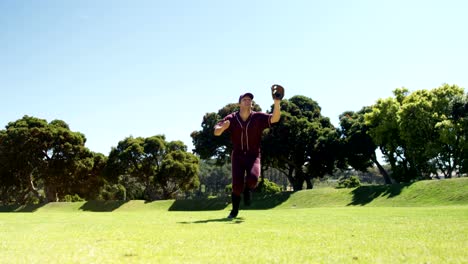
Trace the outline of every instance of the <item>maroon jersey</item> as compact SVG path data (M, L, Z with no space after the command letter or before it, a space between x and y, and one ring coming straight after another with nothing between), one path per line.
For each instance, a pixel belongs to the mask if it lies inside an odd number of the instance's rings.
M272 115L270 114L259 112L252 112L247 120L243 121L241 117L239 112L235 112L225 117L223 121L230 120L230 125L228 129L231 135L231 139L233 146L233 153L258 154L260 153L261 139L263 130L271 126L271 119Z

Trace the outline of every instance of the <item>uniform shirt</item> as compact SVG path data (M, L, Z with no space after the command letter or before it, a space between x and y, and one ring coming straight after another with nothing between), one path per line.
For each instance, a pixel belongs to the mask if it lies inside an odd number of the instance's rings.
M223 121L230 120L230 125L228 129L231 135L231 139L233 146L233 152L238 154L242 153L247 154L247 153L254 154L260 154L261 139L263 130L271 126L271 119L272 115L267 113L257 112L252 111L249 117L246 121L243 121L241 117L239 112L232 113L224 118Z

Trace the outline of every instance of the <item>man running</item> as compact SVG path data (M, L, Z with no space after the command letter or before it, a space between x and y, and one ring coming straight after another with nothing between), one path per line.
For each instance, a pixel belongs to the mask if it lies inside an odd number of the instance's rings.
M249 207L251 200L251 191L256 188L260 174L261 164L260 165L261 157L261 138L263 130L270 127L274 123L278 122L281 116L280 107L280 102L283 95L273 93L274 103L274 109L272 114L252 111L253 101L254 97L252 93L246 93L239 96L239 102L240 110L228 115L214 127L214 136L220 136L226 129L230 132L233 149L231 154L232 170L232 210L227 218L233 218L237 217L242 193L244 194L244 204Z

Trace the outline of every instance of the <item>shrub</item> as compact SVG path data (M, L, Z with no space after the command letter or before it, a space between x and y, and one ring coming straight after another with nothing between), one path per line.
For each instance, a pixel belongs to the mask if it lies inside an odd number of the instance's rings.
M356 176L352 176L348 178L341 178L339 179L337 188L355 188L361 186L361 183L358 177Z
M262 182L261 180L260 182L255 190L257 192L259 192L265 194L272 194L281 192L281 187L275 183L265 178ZM232 184L228 184L227 186L226 184L225 190L226 194L230 194L232 191Z
M228 184L227 186L226 184L225 190L226 195L227 194L231 194L232 192L232 184Z
M273 194L281 192L281 187L275 183L265 178L264 179L264 180L260 182L257 188L257 191L264 194Z
M105 185L101 190L99 197L100 200L126 200L126 191L125 187L121 184L115 184L113 185Z
M77 194L71 195L68 194L64 196L64 201L67 202L79 202L86 201Z

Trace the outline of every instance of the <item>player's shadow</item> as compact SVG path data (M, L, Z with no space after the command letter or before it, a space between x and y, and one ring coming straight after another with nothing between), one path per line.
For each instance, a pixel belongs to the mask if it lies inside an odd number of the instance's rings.
M223 198L201 199L178 200L175 200L168 210L171 211L204 211L221 210L226 208L229 203L229 199L226 197L221 197Z
M226 223L233 224L240 224L244 222L245 220L244 218L240 217L241 218L236 218L232 219L226 218L210 219L204 220L191 221L187 221L177 222L180 224L204 224L216 222Z

